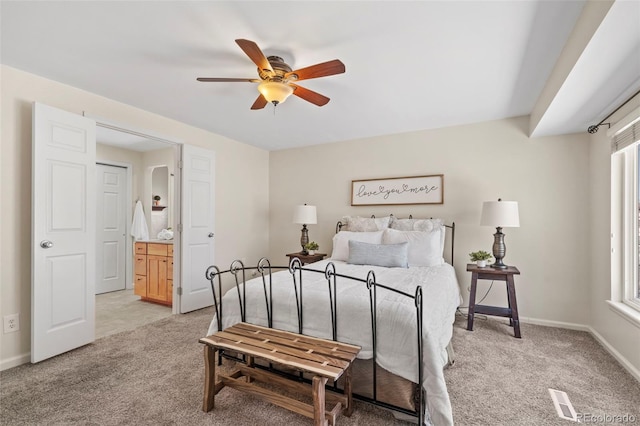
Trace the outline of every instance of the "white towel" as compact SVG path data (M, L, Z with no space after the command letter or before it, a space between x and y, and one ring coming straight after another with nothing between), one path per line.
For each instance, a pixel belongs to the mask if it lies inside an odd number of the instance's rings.
M141 201L138 200L135 208L131 230L131 235L137 240L149 240L149 233L143 208Z
M157 239L162 240L169 240L173 239L173 231L168 229L162 229L157 235Z

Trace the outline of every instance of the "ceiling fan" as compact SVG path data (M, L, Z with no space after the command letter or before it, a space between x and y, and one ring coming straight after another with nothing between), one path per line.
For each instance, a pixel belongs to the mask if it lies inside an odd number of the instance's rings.
M323 77L338 74L345 72L345 65L338 59L294 70L279 56L272 56L266 57L255 42L244 39L236 39L235 41L245 53L258 67L258 74L261 79L241 78L216 78L200 77L196 80L203 82L246 82L259 83L258 88L260 94L252 106L252 110L263 109L269 102L276 106L283 102L292 94L318 106L326 105L330 99L323 95L293 83L302 80Z

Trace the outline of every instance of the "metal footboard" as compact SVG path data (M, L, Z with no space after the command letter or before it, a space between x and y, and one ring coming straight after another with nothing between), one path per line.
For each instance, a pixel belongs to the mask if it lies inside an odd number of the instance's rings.
M272 274L277 271L288 270L291 275L296 301L298 332L304 335L303 310L303 271L313 274L324 274L327 284L328 297L330 306L332 339L337 341L338 331L338 294L336 290L338 280L349 280L362 283L368 290L370 306L371 330L373 353L372 398L354 393L352 397L377 405L417 417L419 425L424 424L426 401L422 385L424 381L423 361L423 311L422 288L417 286L413 295L377 282L374 271L369 271L365 279L345 275L337 273L333 263L329 262L324 270L320 270L304 267L298 258L293 258L288 266L272 266L267 258L261 258L256 267L246 267L239 259L233 262L228 270L222 271L216 266L210 266L206 272L206 277L210 282L214 300L215 313L217 317L218 330L222 332L222 319L223 315L222 302L222 275L231 273L235 279L235 286L239 299L241 320L247 322L246 275L252 276L257 272L258 278L262 280L268 327L273 327L273 283ZM377 344L378 310L377 303L379 291L391 291L410 299L415 307L418 369L418 389L416 397L416 410L413 411L378 400L377 389ZM340 392L336 383L334 383L334 390ZM301 376L295 378L307 381Z

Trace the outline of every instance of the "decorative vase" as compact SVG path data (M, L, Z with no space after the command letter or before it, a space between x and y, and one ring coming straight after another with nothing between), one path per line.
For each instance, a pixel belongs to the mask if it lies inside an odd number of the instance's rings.
M308 254L310 255L314 255L315 254L315 250L308 250Z
M476 262L478 267L486 267L487 261L488 260L477 260Z

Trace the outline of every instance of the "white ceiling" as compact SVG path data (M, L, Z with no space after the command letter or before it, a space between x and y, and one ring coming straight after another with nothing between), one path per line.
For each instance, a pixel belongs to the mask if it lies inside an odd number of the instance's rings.
M271 150L472 123L531 114L585 5L585 1L473 1L197 1L126 1L0 2L2 64L30 72L214 132L232 139ZM592 35L584 51L577 55L568 75L532 133L536 136L581 132L600 121L640 87L640 1L618 0ZM257 78L256 67L234 42L238 37L255 41L266 55L279 55L295 69L338 58L346 65L346 73L299 83L332 99L321 108L293 96L274 110L272 105L256 112L249 109L259 93L254 83L197 83L196 77Z

